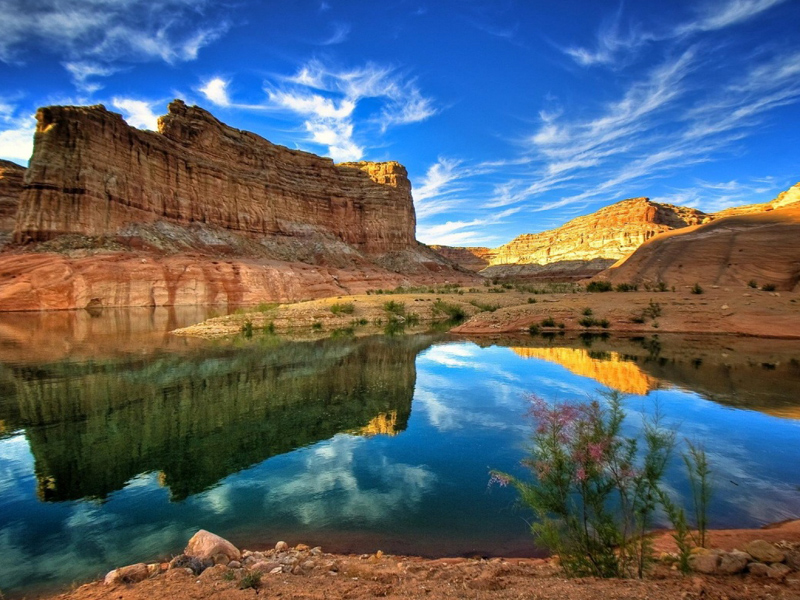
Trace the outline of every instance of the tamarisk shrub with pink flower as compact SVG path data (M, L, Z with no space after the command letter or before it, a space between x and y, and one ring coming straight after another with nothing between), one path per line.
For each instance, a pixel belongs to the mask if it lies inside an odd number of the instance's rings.
M605 403L593 400L587 404L549 403L534 394L530 397L532 417L535 423L531 455L523 462L535 477L534 481L524 481L505 473L491 472L492 481L505 485L513 485L536 516L532 531L538 542L559 555L562 566L568 575L610 577L643 576L653 556L647 535L658 509L667 508L667 512L683 517L683 511L671 503L661 484L666 469L675 446L675 432L661 428L658 415L646 421L638 438L624 437L621 431L626 414L623 408L623 396L617 392L603 393Z

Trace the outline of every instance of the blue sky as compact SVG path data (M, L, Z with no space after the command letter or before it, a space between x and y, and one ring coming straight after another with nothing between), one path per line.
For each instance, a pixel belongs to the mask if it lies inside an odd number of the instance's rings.
M131 125L150 129L173 97L203 106L229 125L255 132L276 143L345 160L397 160L406 165L413 180L419 239L427 243L498 246L519 234L544 230L623 198L642 196L711 211L728 206L768 200L800 179L800 2L796 0L727 0L608 2L601 0L396 0L392 4L335 0L230 0L0 0L0 156L24 164L30 156L34 109L47 104L102 104L123 114Z

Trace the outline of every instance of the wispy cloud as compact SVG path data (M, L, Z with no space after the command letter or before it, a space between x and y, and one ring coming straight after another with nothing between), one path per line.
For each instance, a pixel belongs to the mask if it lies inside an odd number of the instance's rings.
M341 44L347 40L351 31L351 26L345 23L335 22L333 25L333 31L331 35L319 44L324 46Z
M215 40L227 30L229 25L216 4L208 0L166 0L156 3L145 0L0 0L0 11L7 17L0 20L0 61L8 63L24 63L30 49L46 50L61 57L79 89L91 92L97 89L97 84L87 84L88 78L107 76L114 72L116 64L142 61L159 60L172 64L196 59L200 49Z
M113 106L121 111L128 124L134 127L156 131L158 128L158 116L153 112L153 108L158 103L138 100L128 98L114 97L112 101Z
M720 30L749 20L787 0L709 0L696 6L695 13L691 19L671 26L659 25L650 30L634 23L623 25L623 4L612 19L602 24L598 30L594 47L572 46L563 47L563 51L579 64L585 66L600 65L618 67L630 62L632 55L651 42L660 42L682 38L699 33Z
M417 229L417 237L421 242L431 244L454 245L454 246L465 245L493 244L499 241L497 237L486 232L486 227L506 222L507 217L519 212L520 208L511 208L467 221L448 221L442 224L428 225L420 225Z

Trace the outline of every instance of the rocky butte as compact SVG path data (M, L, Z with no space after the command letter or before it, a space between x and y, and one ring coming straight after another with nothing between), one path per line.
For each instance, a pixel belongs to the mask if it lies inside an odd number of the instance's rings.
M575 280L591 277L631 253L644 242L663 232L704 222L712 217L698 210L654 202L644 197L624 200L603 208L592 214L575 218L559 228L535 234L523 234L508 243L492 250L482 248L436 249L468 269L481 260L485 263L481 274L488 277L504 277L551 280Z
M159 120L159 132L137 130L103 107L52 106L38 110L33 154L19 193L13 231L13 246L0 255L0 310L25 310L114 306L145 306L187 304L249 304L351 293L412 282L469 281L474 277L417 242L411 187L405 168L397 162L334 164L330 159L272 144L259 136L227 126L202 109L176 100ZM0 187L0 195L10 188L5 206L14 202L14 183ZM18 171L4 167L3 178L19 180Z

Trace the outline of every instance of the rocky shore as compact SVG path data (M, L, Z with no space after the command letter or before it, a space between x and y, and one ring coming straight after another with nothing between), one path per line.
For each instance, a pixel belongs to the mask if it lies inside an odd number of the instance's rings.
M691 599L800 598L800 521L793 521L766 529L710 531L711 549L698 549L690 559L693 572L685 576L677 569L677 554L669 532L655 533L653 542L659 558L645 580L564 579L557 558L453 558L427 559L383 554L380 550L364 555L338 555L324 552L322 548L298 544L291 548L284 540L262 551L240 550L225 539L201 529L189 541L183 553L167 562L129 565L110 571L103 580L91 583L55 597L74 600L175 598L179 599L276 597L317 599L408 598L522 598L599 600L612 598Z

